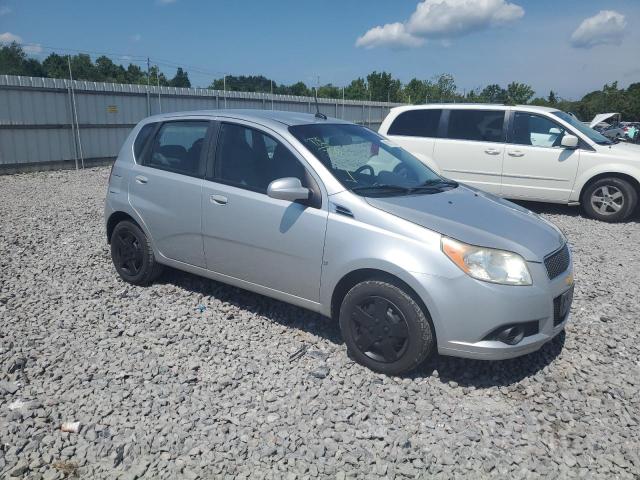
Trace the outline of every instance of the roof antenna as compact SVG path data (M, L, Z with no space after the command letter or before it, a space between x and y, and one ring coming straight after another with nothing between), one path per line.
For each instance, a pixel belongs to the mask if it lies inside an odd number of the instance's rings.
M324 114L320 112L317 96L317 91L318 93L317 87L314 91L315 104L316 108L315 118L326 120L327 120L327 116Z

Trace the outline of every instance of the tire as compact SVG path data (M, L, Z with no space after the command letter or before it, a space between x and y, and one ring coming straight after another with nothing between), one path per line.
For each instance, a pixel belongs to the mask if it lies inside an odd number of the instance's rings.
M587 215L592 218L607 222L621 222L628 218L634 211L637 205L638 198L638 194L635 188L627 181L623 179L615 177L606 177L598 180L589 185L585 190L582 196L581 202L584 210Z
M344 298L340 310L339 321L344 341L351 358L374 371L391 375L398 375L411 371L421 364L435 349L435 337L428 314L407 292L395 285L382 281L369 280L355 285Z
M147 237L137 224L126 220L118 223L114 229L111 238L111 257L117 272L123 280L134 285L145 286L150 284L158 277L162 270L162 266L156 262L152 247Z

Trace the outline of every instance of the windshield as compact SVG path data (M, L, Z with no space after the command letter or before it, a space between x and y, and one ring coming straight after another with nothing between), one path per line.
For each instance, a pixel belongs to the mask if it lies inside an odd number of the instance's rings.
M574 117L565 112L560 111L556 111L552 114L568 123L583 134L596 143L603 145L606 144L611 144L612 142L604 136L588 126L583 123L579 121Z
M442 178L409 153L376 133L361 126L350 124L309 124L289 127L289 131L317 158L328 168L342 185L358 194L367 196L376 195L397 195L413 193L434 193L439 189L456 187L455 183Z

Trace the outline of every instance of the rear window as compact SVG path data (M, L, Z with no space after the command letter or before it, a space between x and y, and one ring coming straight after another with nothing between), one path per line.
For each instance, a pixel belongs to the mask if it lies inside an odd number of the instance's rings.
M450 110L449 124L448 127L447 138L454 139L493 142L504 142L504 123L505 111L466 110Z
M401 113L393 122L388 131L388 135L394 135L418 137L436 137L438 129L442 109L419 109L417 110L411 110Z
M151 134L154 130L157 124L155 123L151 123L142 127L137 136L134 142L134 152L136 160L140 158L143 152L143 150Z

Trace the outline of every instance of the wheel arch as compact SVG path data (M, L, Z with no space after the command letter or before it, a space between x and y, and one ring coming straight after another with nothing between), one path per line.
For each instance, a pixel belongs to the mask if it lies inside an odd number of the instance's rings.
M583 196L587 189L595 182L599 180L604 178L611 177L618 178L629 182L640 196L640 181L632 175L621 172L612 171L606 172L599 173L589 178L583 185L580 190L579 201L583 202Z
M107 239L108 244L110 244L112 235L116 225L122 221L126 220L130 221L136 225L144 231L144 230L141 226L132 216L125 212L121 211L116 211L109 216L106 227Z
M331 317L337 320L341 303L349 290L359 283L371 280L385 281L405 291L419 304L431 322L431 315L429 310L425 303L418 293L409 284L399 277L386 271L373 268L359 268L344 275L338 282L333 290L331 298Z

